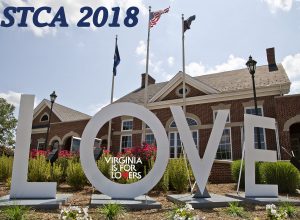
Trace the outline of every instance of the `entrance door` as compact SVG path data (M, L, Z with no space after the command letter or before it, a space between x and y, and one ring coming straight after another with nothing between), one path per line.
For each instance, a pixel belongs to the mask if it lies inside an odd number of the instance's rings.
M294 153L296 158L299 160L300 160L300 123L295 123L297 124L293 124L290 128L290 135L291 145L291 149L292 149Z

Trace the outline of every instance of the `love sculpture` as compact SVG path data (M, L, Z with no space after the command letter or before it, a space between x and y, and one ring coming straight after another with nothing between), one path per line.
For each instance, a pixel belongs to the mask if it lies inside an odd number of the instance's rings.
M169 160L169 144L167 135L163 126L157 117L152 112L140 105L129 103L116 103L108 106L99 111L88 123L83 133L80 146L80 159L85 174L90 182L96 189L112 198L125 199L133 199L150 191L159 181L163 175ZM101 127L108 121L114 118L123 115L132 116L145 122L152 130L157 142L158 149L155 163L151 171L140 181L130 184L119 184L110 180L103 175L98 168L94 159L93 150L93 141ZM16 146L13 167L10 195L10 199L40 198L38 199L56 198L56 182L46 183L27 182L28 166L34 102L34 95L22 95L21 99L16 137ZM229 113L229 110L219 110L203 158L200 158L199 154L196 148L183 111L180 106L170 106L171 111L175 121L188 158L190 163L201 194L204 194L208 179ZM255 161L262 161L277 162L276 151L254 149L254 127L260 127L275 130L275 119L245 114L244 118L245 134L245 192L246 196L268 197L278 197L278 185L263 185L255 184Z

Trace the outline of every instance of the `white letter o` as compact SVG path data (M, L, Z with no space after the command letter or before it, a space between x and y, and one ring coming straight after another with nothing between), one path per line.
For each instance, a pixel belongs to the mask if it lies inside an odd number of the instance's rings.
M84 173L95 188L101 192L113 198L128 199L133 199L136 197L144 194L151 190L159 181L163 175L168 163L169 155L169 145L167 136L164 128L160 121L154 114L144 107L133 103L117 103L108 106L99 111L88 123L83 133L80 146L80 158ZM151 129L156 139L157 145L157 154L154 166L148 174L140 181L130 184L119 184L112 181L105 177L100 171L95 163L93 151L94 141L98 132L104 125L108 121L116 117L122 116L125 115L135 117L145 122Z

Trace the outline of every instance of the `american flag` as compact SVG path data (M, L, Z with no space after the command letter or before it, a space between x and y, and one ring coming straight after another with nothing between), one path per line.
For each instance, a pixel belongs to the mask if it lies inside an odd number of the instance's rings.
M150 17L150 26L151 28L155 26L159 20L162 14L168 13L170 9L170 7L167 8L163 10L160 10L155 12L151 12Z

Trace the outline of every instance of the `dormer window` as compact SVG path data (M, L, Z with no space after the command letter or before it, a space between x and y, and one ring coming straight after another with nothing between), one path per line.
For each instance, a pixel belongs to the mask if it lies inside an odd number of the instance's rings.
M46 122L49 121L49 117L47 113L46 113L41 117L40 121L42 122Z

